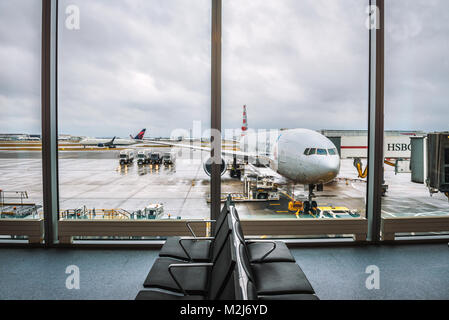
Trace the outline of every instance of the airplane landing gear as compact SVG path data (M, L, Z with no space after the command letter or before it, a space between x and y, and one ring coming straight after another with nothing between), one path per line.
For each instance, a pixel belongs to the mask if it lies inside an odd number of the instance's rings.
M244 173L244 163L239 163L237 162L237 158L234 154L232 166L229 169L231 178L239 179L240 180L242 176L242 173Z
M310 184L312 185L309 185L309 189L308 200L304 201L305 202L295 200L294 192L294 188L292 192L292 197L290 197L291 201L289 201L288 206L288 210L296 212L296 215L303 214L309 214L316 215L319 213L318 209L318 203L312 199L316 197L313 191L314 191L316 187L318 191L322 191L322 186L318 186L314 185Z
M316 186L310 183L309 188L308 200L304 202L304 213L316 215L318 212L318 206L317 202L313 200L313 197L315 197L315 195L313 192Z

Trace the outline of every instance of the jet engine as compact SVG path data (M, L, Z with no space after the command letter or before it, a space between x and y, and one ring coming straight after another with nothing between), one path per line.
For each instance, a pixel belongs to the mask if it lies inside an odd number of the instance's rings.
M207 175L210 176L211 176L211 174L213 158L209 158L208 160L203 163L203 168ZM225 174L227 170L227 166L226 162L222 157L221 159L220 171L221 175L223 175Z

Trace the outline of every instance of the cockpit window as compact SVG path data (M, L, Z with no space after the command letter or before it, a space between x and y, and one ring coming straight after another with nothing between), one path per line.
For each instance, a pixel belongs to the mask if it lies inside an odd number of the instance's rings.
M306 148L304 152L304 155L308 155L310 150L310 148Z
M329 156L330 155L336 155L336 149L328 149Z
M309 155L313 155L316 154L316 148L310 148L308 155L309 153Z
M327 153L326 149L317 149L317 154L320 155L327 155Z

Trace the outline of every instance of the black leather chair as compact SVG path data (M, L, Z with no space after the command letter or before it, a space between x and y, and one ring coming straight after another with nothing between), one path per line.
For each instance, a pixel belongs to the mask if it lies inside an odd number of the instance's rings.
M232 217L227 214L225 219L213 242L213 246L210 257L210 263L185 263L177 259L166 257L161 257L156 260L151 269L144 283L144 288L156 288L191 295L205 295L207 290L207 284L210 267L215 264L232 231ZM174 267L169 267L172 265L177 265ZM180 288L184 288L185 292Z
M312 294L293 294L273 295L268 295L264 296L264 295L259 296L257 295L257 291L254 285L255 284L248 280L245 286L246 290L245 294L247 298L247 300L319 300L319 299L316 295Z
M277 300L318 300L311 285L284 243L279 241L245 241L237 211L229 197L227 202L218 218L213 231L214 237L203 239L209 241L208 245L199 245L202 238L185 239L177 237L171 244L167 241L164 255L157 259L150 271L143 286L151 289L139 292L136 300ZM199 258L207 262L197 262Z
M241 299L240 293L238 267L236 269L236 253L233 234L229 234L223 246L218 255L216 260L213 264L195 263L173 264L169 266L173 277L174 282L178 285L178 290L182 293L165 292L153 290L145 290L138 293L136 300L237 300ZM177 269L182 270L197 269L200 268L206 277L207 289L203 294L191 293L188 287L191 283L186 283L186 274L178 274L172 271Z
M280 241L267 241L263 240L245 241L243 232L241 226L237 211L233 207L231 214L233 215L235 220L234 227L236 235L242 243L245 243L245 246L250 263L257 263L280 262L291 262L295 263L295 260L290 251L284 242Z
M191 228L190 227L190 223L195 223L196 221L187 222L187 227L191 230L193 237L169 237L161 249L159 256L173 258L185 261L200 262L210 262L211 256L211 248L212 248L214 239L222 226L228 213L228 208L225 204L216 221L210 219L209 222L213 223L212 233L212 237L196 237ZM203 221L197 221L200 222L205 222Z
M299 266L293 262L281 262L259 263L250 263L244 243L240 242L238 251L239 259L242 268L245 272L248 282L253 284L255 291L254 295L265 298L270 297L274 298L278 296L283 296L287 299L288 295L309 294L313 295L314 291L305 275Z

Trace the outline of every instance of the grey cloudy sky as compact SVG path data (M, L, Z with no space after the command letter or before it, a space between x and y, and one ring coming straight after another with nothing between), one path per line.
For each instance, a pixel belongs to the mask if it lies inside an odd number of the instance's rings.
M191 128L193 120L201 120L205 130L210 124L210 0L61 0L60 4L59 49L59 127L61 133L97 136L126 136L146 127L152 136L169 135L174 128ZM237 128L241 126L242 105L247 103L250 128L363 129L367 127L368 65L368 32L365 26L367 0L224 0L223 5L223 128ZM397 0L387 3L386 129L401 129L448 130L447 104L449 93L448 72L449 2L445 0ZM40 0L0 0L0 132L40 132ZM68 30L65 26L65 7L72 4L78 5L81 13L80 30Z

